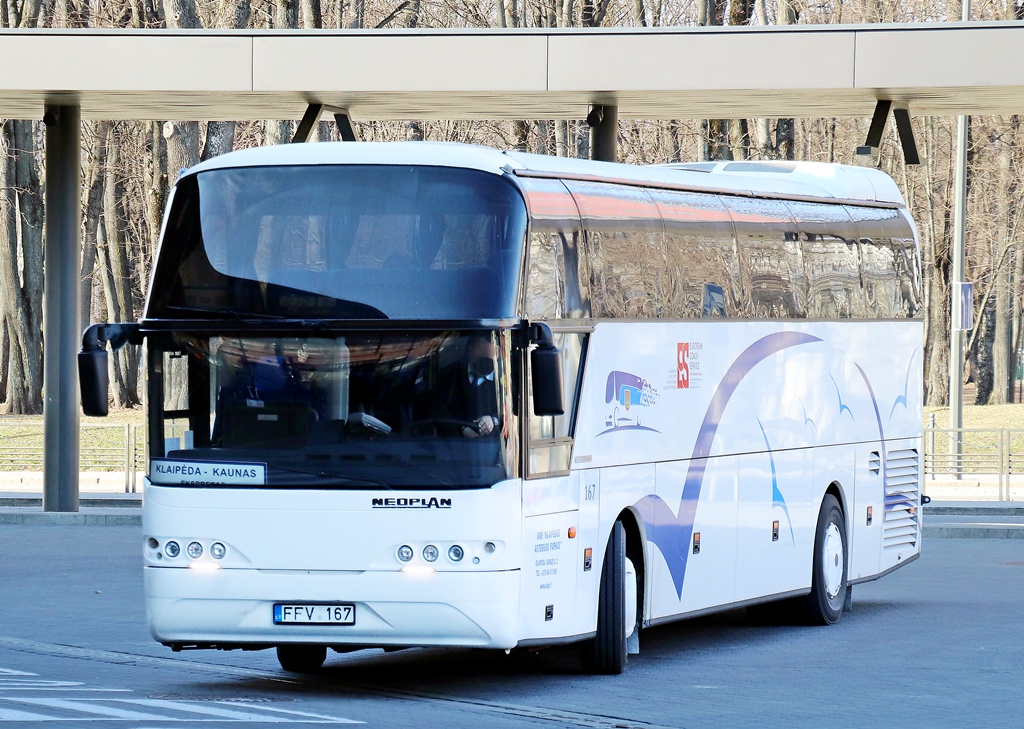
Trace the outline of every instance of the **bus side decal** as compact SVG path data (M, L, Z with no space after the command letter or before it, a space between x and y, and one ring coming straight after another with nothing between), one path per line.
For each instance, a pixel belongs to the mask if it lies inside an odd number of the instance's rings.
M680 505L676 514L658 495L648 495L635 504L645 523L645 530L664 557L672 577L679 599L681 597L695 513L701 490L706 464L722 415L732 395L745 376L760 362L781 350L798 345L823 341L818 337L800 332L783 331L770 334L756 341L744 350L727 371L711 400L697 436L685 480Z
M786 516L791 536L792 543L795 547L795 536L791 519L786 502L778 486L776 468L773 453L767 435L759 418L758 417L757 421L766 445L767 453L769 459L772 484L772 496L773 508L777 506L781 507Z

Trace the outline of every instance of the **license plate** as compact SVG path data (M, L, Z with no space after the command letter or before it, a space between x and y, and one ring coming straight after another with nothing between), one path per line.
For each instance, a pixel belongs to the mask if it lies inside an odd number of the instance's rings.
M274 624L316 624L339 625L355 625L355 606L351 604L318 604L286 603L288 604L274 604Z

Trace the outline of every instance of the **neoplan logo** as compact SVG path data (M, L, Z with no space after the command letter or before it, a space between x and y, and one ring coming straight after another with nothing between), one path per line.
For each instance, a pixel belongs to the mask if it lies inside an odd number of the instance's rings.
M427 509L431 508L444 509L450 509L452 506L452 499L448 498L441 498L432 497L428 498L372 498L372 508L376 509L379 508L391 509L398 508L414 508Z

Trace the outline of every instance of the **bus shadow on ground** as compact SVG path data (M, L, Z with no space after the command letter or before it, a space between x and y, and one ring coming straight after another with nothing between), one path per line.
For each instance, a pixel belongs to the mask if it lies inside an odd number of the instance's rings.
M528 690L552 677L587 678L580 663L578 644L533 650L517 650L507 655L502 651L442 648L410 649L385 653L379 650L355 652L341 655L330 653L323 669L314 675L290 674L298 683L269 685L260 681L260 691L283 695L336 696L340 694L421 693L426 699L432 694L443 696L467 692L486 700L494 697L491 688L505 692L513 680L517 688ZM677 660L682 664L707 652L740 649L765 640L789 640L809 631L837 629L833 627L808 625L791 604L784 603L730 611L645 629L641 637L641 655L629 658L641 670L645 661ZM837 627L874 618L898 606L889 603L865 601L855 603L854 612L845 614ZM231 684L235 691L247 682Z

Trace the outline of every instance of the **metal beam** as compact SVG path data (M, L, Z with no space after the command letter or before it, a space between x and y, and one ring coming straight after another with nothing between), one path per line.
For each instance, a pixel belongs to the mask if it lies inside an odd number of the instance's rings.
M337 109L333 111L335 120L339 130L339 134L341 141L358 141L350 115L347 109Z
M920 160L908 109L906 105L898 104L893 107L893 113L904 156L905 163L908 165L920 165Z
M46 128L45 171L44 330L44 475L43 511L79 511L79 398L76 355L81 334L80 313L80 273L81 249L80 236L80 109L76 106L47 106L43 117Z
M616 162L617 156L618 108L612 105L594 105L587 116L587 122L590 127L590 145L591 159L603 161Z
M293 143L304 143L308 142L314 128L318 122L322 113L324 104L312 103L308 106L303 116L298 125L291 141Z
M855 151L858 156L874 156L878 155L889 112L892 111L904 156L905 163L909 165L920 165L920 160L910 118L908 106L904 103L896 103L888 99L879 99L876 104L865 143Z

